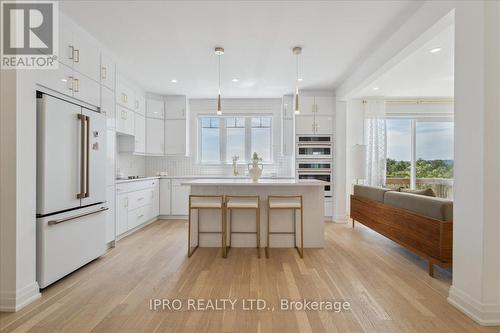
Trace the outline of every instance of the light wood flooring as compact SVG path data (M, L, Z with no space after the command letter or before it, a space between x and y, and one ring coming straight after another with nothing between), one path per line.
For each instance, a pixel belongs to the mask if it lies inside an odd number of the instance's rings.
M434 280L428 276L425 262L388 240L359 224L353 230L351 226L328 223L326 227L326 245L324 249L305 249L304 260L300 259L295 249L271 249L271 259L257 258L255 249L231 249L227 259L222 259L218 249L199 248L191 259L186 258L187 224L183 221L158 221L122 240L103 257L89 264L43 291L42 298L16 313L0 313L0 332L261 332L500 332L500 328L481 327L447 303L446 299L451 277L448 272L436 268ZM269 308L276 310L246 311L237 305L235 310L217 311L150 311L150 298L210 298L265 299ZM348 300L352 310L339 313L324 311L279 311L279 302L281 298L319 300Z

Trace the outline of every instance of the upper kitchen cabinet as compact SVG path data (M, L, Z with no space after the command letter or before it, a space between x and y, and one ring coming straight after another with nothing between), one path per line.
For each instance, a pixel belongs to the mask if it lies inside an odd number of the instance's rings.
M186 120L179 119L181 120L167 120L165 123L165 149L167 155L186 155Z
M299 108L300 114L313 114L315 111L314 96L309 96L299 95ZM293 99L292 110L295 110L295 100L292 96Z
M334 97L330 96L316 96L314 97L315 113L318 114L332 115L334 110Z
M141 154L145 154L146 152L146 122L145 117L141 115L136 113L135 116L135 126L134 130L135 142L134 153Z
M133 136L134 134L134 129L135 123L134 112L120 106L116 106L116 132L120 134L124 134Z
M149 155L165 155L165 121L162 119L151 118L147 117L146 120L146 153Z
M321 115L317 114L316 116L315 114L315 123L314 134L317 135L326 135L333 134L333 116L331 115Z
M110 129L114 129L115 127L116 112L115 111L115 103L114 92L108 88L104 86L101 86L101 110L106 114L107 124L107 128Z
M155 98L151 97L147 99L146 104L146 115L148 118L163 119L164 119L165 113L165 104L162 98L161 97Z
M75 72L72 78L72 82L73 97L89 104L96 106L100 106L100 84L84 75L79 75Z
M173 95L171 96L166 96L165 101L166 106L165 119L186 119L187 105L187 100L186 96L182 95Z
M135 110L135 102L136 104L133 86L122 76L118 72L116 75L116 103L131 110Z
M112 90L116 89L115 88L115 65L111 58L106 54L101 52L100 80L101 84L106 87Z
M84 75L97 82L100 82L100 52L97 42L91 37L66 18L62 18L59 31L60 31L59 42L59 61L64 64L72 68L79 73Z
M315 134L315 118L313 114L309 114L305 115L301 114L295 117L295 128L296 126L295 133L298 134Z
M134 95L135 96L134 111L139 114L143 116L146 116L146 100L144 92L140 91L141 90L136 89Z

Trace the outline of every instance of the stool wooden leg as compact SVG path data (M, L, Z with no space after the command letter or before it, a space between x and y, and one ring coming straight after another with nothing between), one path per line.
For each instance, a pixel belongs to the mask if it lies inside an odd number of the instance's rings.
M188 220L188 257L191 257L191 203L190 205L191 199L189 199L189 203Z
M222 205L221 210L221 214L222 232L221 236L222 240L222 256L223 258L227 258L226 245L226 240L227 236L226 231L226 220L224 214L225 209L224 205Z
M434 277L434 267L432 262L430 260L428 263L428 272L429 276Z
M256 233L257 243L257 250L258 258L260 258L260 203L258 207L256 210L256 227L257 235Z
M267 213L267 241L265 249L265 252L266 258L269 258L270 234L270 214L271 210L269 207L269 198L267 199L268 203L267 208L268 206Z
M356 220L352 219L352 228L356 227L355 226L355 221Z
M303 220L303 210L302 195L301 198L301 206L300 211L301 217L300 215L301 229L301 250L300 257L303 258L304 241L303 236L304 229Z

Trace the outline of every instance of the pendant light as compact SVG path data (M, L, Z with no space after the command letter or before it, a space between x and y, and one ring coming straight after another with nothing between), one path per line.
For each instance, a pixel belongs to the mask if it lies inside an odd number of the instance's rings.
M296 77L295 86L294 105L295 103L294 109L294 113L296 114L300 114L299 99L299 89L298 85L299 81L299 56L301 55L302 49L301 47L297 46L292 49L293 54L296 56Z
M218 88L217 107L217 112L216 110L217 115L222 115L221 100L221 57L224 53L224 48L220 47L215 47L215 53L218 57Z

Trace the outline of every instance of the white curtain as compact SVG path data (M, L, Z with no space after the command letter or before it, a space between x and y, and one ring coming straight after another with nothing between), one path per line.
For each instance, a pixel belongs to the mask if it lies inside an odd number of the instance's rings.
M367 184L373 186L385 186L386 180L386 171L387 137L386 132L385 101L381 100L368 100L365 104L365 139L367 147Z

